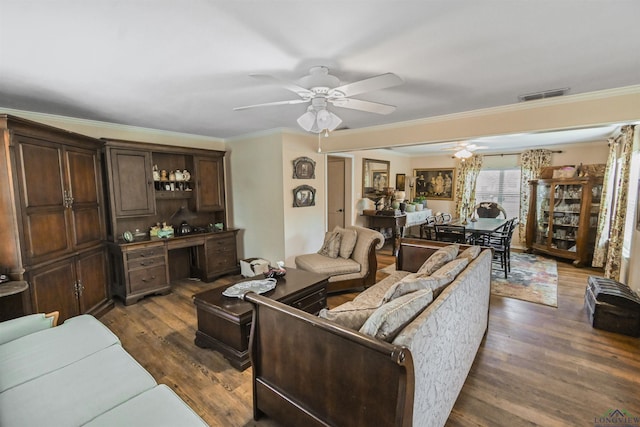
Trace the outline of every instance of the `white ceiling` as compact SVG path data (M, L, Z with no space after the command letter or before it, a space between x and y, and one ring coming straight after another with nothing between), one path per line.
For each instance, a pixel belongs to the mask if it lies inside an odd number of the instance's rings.
M512 1L502 0L423 0L415 1L303 0L221 1L205 0L0 0L0 107L224 138L276 128L297 128L296 119L306 110L303 104L234 111L234 107L296 98L291 92L249 77L252 73L269 74L292 82L305 75L312 65L327 65L343 84L391 71L404 79L404 85L356 96L360 99L397 105L397 111L385 116L337 108L332 110L342 118L345 126L352 129L516 103L520 94L567 87L575 94L640 84L640 0L561 0Z

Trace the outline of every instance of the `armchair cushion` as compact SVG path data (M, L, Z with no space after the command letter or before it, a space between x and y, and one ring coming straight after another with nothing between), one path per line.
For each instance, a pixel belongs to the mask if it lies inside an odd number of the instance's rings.
M332 258L317 253L315 254L310 254L300 255L295 258L296 267L304 270L329 275L331 276L352 273L356 273L360 271L361 265L352 259L346 259L339 257Z
M350 258L356 245L357 241L357 234L356 230L352 229L347 229L336 226L333 231L340 233L341 237L339 256L346 259Z
M341 234L338 232L326 232L322 248L318 252L318 254L332 258L337 258L340 252L341 238Z

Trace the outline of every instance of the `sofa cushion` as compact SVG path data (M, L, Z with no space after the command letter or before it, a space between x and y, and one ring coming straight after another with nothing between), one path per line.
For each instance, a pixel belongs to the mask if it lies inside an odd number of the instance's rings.
M205 422L168 387L162 384L137 396L102 414L85 425L90 427L133 426L178 426L183 427L208 426Z
M38 313L7 320L2 322L0 330L0 345L18 338L43 330L53 327L54 316L46 317L44 313Z
M346 274L359 272L361 268L360 264L352 259L345 259L340 257L332 258L317 253L315 254L310 254L300 255L295 258L295 263L297 268L309 271L328 275L330 276Z
M475 259L479 255L481 251L481 247L479 246L470 246L470 247L466 249L462 252L458 254L457 258L468 258L470 262Z
M332 258L338 257L340 249L341 238L341 234L338 232L326 232L322 248L318 252L318 254Z
M360 329L365 322L378 307L365 307L353 301L349 301L339 306L329 310L323 309L319 312L318 316L325 319L332 321L348 328L356 330Z
M361 333L386 341L391 342L397 334L419 314L433 299L433 294L431 289L424 289L404 295L381 306L369 317L360 330Z
M105 326L93 317L88 315L81 315L66 320L62 325L30 334L6 343L0 346L0 365L3 371L0 377L0 392L4 391L37 377L68 365L108 347L120 343L119 339Z
M461 273L467 266L469 262L468 258L462 258L460 259L456 259L446 264L432 274L432 277L442 279L444 284L437 289L433 289L435 297L439 294L442 290L447 285L454 281L457 275Z
M355 303L362 307L378 307L383 304L385 294L389 288L406 276L411 273L404 271L395 271L390 275L366 289L355 297L353 301Z
M119 345L114 345L69 365L41 376L0 393L0 426L78 426L87 422L127 400L157 385L152 376ZM80 335L75 340L82 339Z
M431 255L423 264L418 270L417 273L424 275L430 275L446 263L455 259L458 253L459 249L459 245L448 245L438 250Z
M340 245L339 256L343 258L350 258L356 245L357 241L357 234L356 230L352 229L347 229L336 226L333 231L340 233L341 237L341 241Z
M438 277L421 275L414 273L407 275L401 280L393 284L387 291L383 297L383 303L393 300L409 293L424 289L430 289L435 292L450 282L447 277Z

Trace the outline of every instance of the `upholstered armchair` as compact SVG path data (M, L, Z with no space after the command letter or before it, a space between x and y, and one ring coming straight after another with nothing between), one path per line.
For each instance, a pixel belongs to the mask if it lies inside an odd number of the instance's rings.
M337 227L332 232L328 232L325 238L325 242L319 253L306 254L297 256L295 262L297 268L330 276L327 292L332 293L365 289L375 283L377 267L376 250L381 249L385 240L383 235L377 231L357 226L349 226L344 229ZM339 244L334 244L335 233L341 233L341 238L337 239Z

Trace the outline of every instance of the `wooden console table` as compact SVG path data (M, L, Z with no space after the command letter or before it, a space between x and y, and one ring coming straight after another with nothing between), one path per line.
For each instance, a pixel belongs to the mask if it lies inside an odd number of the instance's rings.
M407 216L405 212L401 214L392 216L390 215L375 215L363 214L367 219L368 224L367 227L373 229L390 228L392 229L393 247L393 254L396 255L399 247L399 238L403 236L404 228L407 223Z

